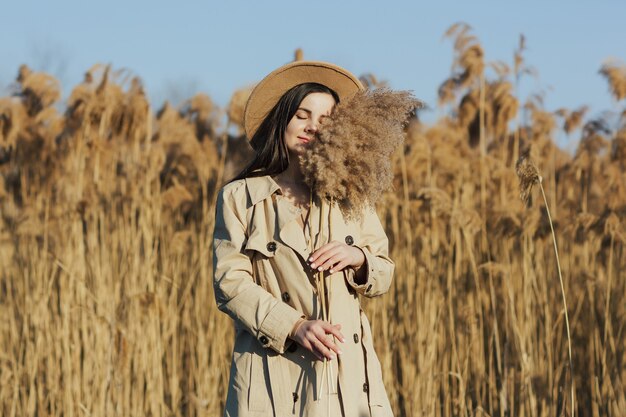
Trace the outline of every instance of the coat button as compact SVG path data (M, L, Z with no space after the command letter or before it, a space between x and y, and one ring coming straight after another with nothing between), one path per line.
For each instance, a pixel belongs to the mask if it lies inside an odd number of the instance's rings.
M277 247L275 242L269 242L266 247L268 251L273 252L275 252Z
M267 345L269 343L269 339L264 335L262 335L259 339L259 340L263 346Z
M363 384L363 390L364 392L368 392L369 390L369 386L367 382Z
M356 332L353 336L353 339L355 343L358 343L359 341L359 337L357 333Z
M288 303L290 300L290 296L288 292L284 292L281 297L284 302Z
M352 246L354 244L354 240L352 236L348 235L349 236L346 236L345 240L346 244Z

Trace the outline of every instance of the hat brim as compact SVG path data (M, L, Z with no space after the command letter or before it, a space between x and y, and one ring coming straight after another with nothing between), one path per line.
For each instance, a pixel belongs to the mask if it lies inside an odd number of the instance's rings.
M246 105L244 113L244 124L246 135L250 140L265 118L284 94L292 88L302 83L316 83L321 84L335 91L342 102L364 88L358 78L348 71L330 63L315 61L296 61L281 67L275 70L258 83L251 93Z

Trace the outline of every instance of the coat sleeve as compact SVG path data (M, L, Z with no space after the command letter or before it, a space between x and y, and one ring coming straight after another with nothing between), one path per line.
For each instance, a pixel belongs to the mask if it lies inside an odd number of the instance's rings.
M364 216L361 225L362 233L358 242L355 242L355 246L359 247L363 252L365 256L365 263L362 268L366 268L366 281L362 284L355 283L355 274L348 274L348 283L360 294L367 297L374 297L386 293L390 286L394 271L395 265L388 255L388 239L379 218L374 209L368 209Z
M246 241L246 203L245 186L235 183L229 185L220 191L217 201L213 246L214 250L213 265L214 276L213 283L217 307L250 332L265 347L269 347L280 353L284 352L286 340L295 323L303 316L300 312L273 296L254 281L251 260L244 250Z

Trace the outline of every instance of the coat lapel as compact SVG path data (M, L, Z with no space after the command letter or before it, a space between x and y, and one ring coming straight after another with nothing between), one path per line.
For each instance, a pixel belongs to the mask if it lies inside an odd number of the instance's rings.
M269 199L266 203L266 207L274 205L276 213L276 223L278 230L278 236L281 242L290 247L301 256L303 260L306 260L310 254L308 246L308 242L301 227L297 220L300 214L296 208L286 200L281 198L276 198L272 200L272 195L281 189L278 185L270 176L256 177L246 178L246 185L251 207L264 200ZM313 230L319 230L314 218L312 218L313 222ZM312 211L310 215L314 215L315 211Z
M279 230L279 237L284 244L290 247L299 254L305 261L310 254L307 242L304 233L297 220L300 214L298 210L286 200L280 198L276 200L277 221Z

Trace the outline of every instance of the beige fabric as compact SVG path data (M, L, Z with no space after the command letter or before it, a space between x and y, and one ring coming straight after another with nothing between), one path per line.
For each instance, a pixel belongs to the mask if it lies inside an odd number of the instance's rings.
M332 207L330 239L344 241L349 235L365 254L368 271L367 283L359 286L354 281L354 271L350 269L328 276L331 323L341 325L346 341L339 345L343 352L336 360L331 361L334 391L330 393L326 383L318 393L324 363L287 337L300 317L321 318L317 295L312 284L314 276L304 264L308 254L308 241L297 221L299 210L283 197L277 184L270 176L235 181L223 187L218 199L214 237L214 289L218 307L235 319L235 340L225 414L230 417L257 416L327 416L330 400L331 416L362 417L393 416L382 380L381 368L373 348L370 324L361 309L358 295L373 297L385 293L390 286L394 265L388 257L388 240L374 210L367 213L361 223L345 221L338 208ZM317 200L311 210L312 230L319 230L321 210ZM328 229L313 237L316 242L327 242Z
M348 98L364 88L358 78L345 69L330 63L315 61L296 61L280 67L269 74L255 86L248 99L244 112L244 125L247 136L250 140L262 122L284 93L297 85L309 82L313 82L327 86L337 93L341 101Z

